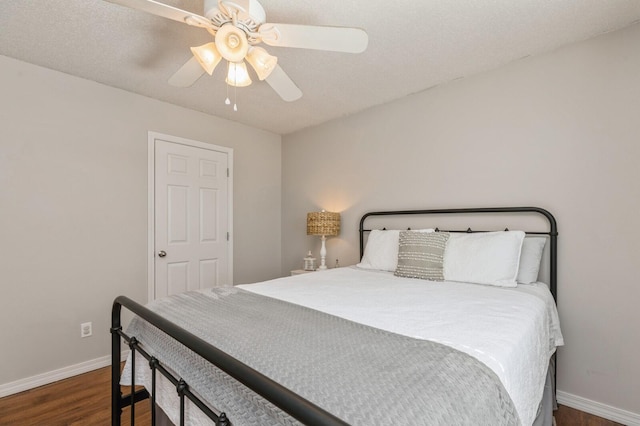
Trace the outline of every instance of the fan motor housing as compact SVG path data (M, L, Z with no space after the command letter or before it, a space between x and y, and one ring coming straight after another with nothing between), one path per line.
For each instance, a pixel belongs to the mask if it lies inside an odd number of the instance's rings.
M266 14L264 9L260 3L256 0L204 0L204 13L206 17L219 22L223 20L229 22L231 19L230 13L236 11L238 21L248 28L251 31L256 31L259 26L266 22Z

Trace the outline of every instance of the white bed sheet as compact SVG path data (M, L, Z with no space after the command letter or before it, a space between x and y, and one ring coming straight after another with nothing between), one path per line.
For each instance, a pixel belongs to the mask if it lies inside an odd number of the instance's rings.
M495 372L509 393L524 425L531 425L535 419L543 391L549 359L557 347L564 344L555 304L547 286L541 283L521 285L515 288L504 288L456 282L436 282L395 277L393 273L360 269L356 267L346 267L238 286L244 290L294 303L374 327L411 337L439 342L460 350L479 359Z

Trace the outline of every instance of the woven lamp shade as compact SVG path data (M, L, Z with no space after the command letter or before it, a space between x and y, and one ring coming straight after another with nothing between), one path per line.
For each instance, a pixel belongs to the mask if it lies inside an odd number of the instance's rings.
M340 214L338 213L322 211L323 212L312 212L307 214L307 235L334 236L338 236L340 229Z

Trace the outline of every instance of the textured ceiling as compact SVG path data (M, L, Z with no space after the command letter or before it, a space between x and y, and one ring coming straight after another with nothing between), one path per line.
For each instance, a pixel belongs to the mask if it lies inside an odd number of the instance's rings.
M304 93L301 100L286 103L264 82L255 81L250 87L237 89L238 113L224 105L227 88L221 66L211 76L205 75L188 89L169 86L167 80L191 55L189 48L213 40L207 31L100 0L1 0L0 5L0 54L129 91L281 134L285 134L412 94L449 81L494 68L529 55L534 55L627 26L640 20L640 0L423 0L401 1L363 0L261 0L269 22L361 27L369 33L369 47L363 54L350 54L265 46ZM165 0L167 4L202 14L202 0Z

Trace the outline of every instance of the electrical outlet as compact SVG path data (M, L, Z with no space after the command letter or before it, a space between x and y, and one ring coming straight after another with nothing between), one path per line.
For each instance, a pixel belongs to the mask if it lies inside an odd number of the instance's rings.
M88 323L83 323L80 325L81 329L81 338L83 338L88 337L92 335L92 323L90 322L86 322Z

